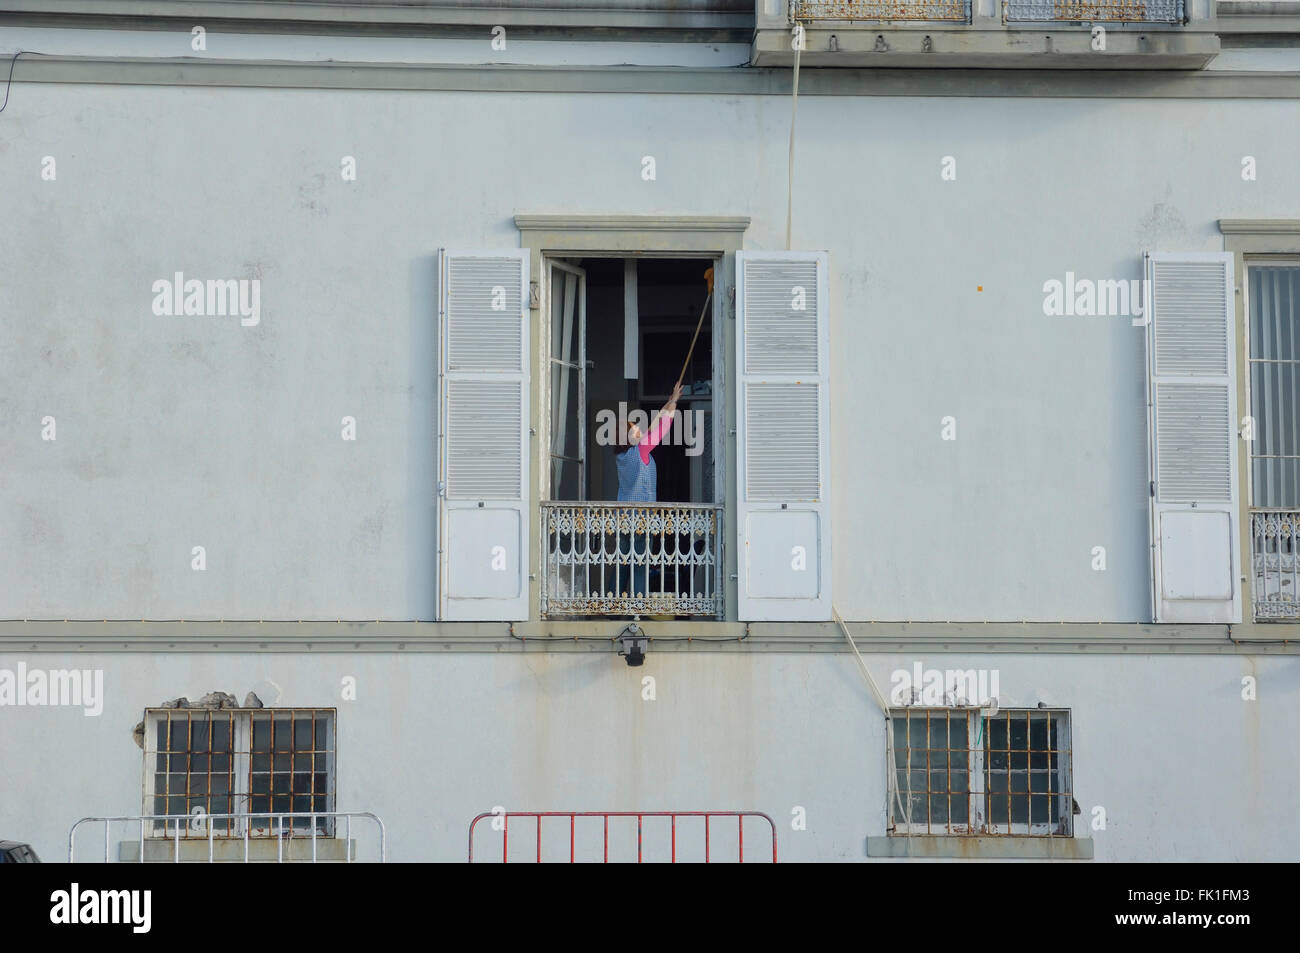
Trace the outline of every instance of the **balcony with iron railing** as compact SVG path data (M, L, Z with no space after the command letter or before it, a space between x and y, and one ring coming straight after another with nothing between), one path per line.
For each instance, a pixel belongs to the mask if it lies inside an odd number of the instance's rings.
M1300 620L1300 510L1252 509L1250 515L1253 617L1255 621Z
M1182 23L1185 17L1184 0L999 0L1001 15L1005 22L1046 22L1050 21L1085 22ZM793 15L799 21L891 21L971 22L972 8L971 0L793 0Z
M897 21L952 21L966 23L971 19L971 0L794 0L793 16L800 21L842 20Z
M541 605L543 618L664 616L721 619L724 614L722 571L722 507L717 504L580 502L542 502L541 507L542 570Z
M755 66L793 66L796 52L805 67L951 68L1108 70L1115 69L1201 69L1222 49L1213 17L1187 0L756 0L755 31L751 62Z

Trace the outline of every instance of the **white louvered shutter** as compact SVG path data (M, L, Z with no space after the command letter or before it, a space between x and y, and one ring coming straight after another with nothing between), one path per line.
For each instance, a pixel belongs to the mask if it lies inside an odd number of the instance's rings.
M1153 568L1153 613L1156 622L1223 623L1241 621L1238 545L1239 506L1236 431L1236 370L1232 255L1224 253L1152 254L1146 257L1151 509Z
M827 255L823 253L784 252L780 253L737 252L737 378L739 387L737 436L739 619L744 620L822 620L831 619L831 562Z
M528 501L528 250L457 252L442 250L439 257L440 337L440 381L439 590L440 618L451 620L518 620L527 619Z

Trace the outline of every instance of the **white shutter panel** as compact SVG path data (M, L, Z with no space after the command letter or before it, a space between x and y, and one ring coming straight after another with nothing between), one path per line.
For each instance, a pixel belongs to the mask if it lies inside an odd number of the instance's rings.
M737 435L739 619L744 620L829 620L831 616L828 317L828 260L825 253L784 252L780 253L737 252L737 378L739 386Z
M440 382L439 589L440 618L450 620L521 620L527 618L528 519L528 423L529 419L528 250L491 252L439 252L440 337Z
M1153 557L1153 609L1156 622L1228 623L1241 621L1238 545L1239 505L1236 433L1236 370L1232 255L1225 253L1195 254L1150 254L1146 259L1152 553Z

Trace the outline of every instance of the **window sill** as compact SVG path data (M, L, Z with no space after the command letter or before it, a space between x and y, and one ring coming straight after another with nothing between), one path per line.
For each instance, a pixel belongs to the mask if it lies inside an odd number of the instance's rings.
M928 859L933 858L1062 860L1091 860L1094 856L1094 844L1091 838L1012 836L925 836L890 836L868 837L866 843L866 856L874 857Z
M316 842L316 858L318 862L346 862L345 843L349 846L353 861L357 858L356 840L346 841L341 838L317 837ZM244 842L242 838L217 838L212 841L212 862L244 862ZM276 838L250 838L248 842L248 862L277 862L279 856ZM312 862L312 843L310 837L294 837L284 839L283 861L288 862ZM174 862L175 840L149 837L145 842L145 862ZM209 842L205 839L182 839L179 844L179 862L206 863L209 858ZM139 862L139 840L124 840L119 843L118 860L122 862Z

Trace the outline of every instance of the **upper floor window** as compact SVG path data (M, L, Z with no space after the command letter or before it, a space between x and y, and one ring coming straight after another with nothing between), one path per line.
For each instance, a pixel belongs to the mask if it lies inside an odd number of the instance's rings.
M1300 349L1300 330L1295 323L1300 306L1300 262L1253 264L1247 267L1249 326L1249 373L1251 414L1254 420L1254 439L1249 442L1252 503L1253 507L1275 509L1300 507Z
M592 258L548 258L549 404L550 471L543 516L542 612L547 616L638 615L717 617L722 616L721 509L716 499L716 401L711 280L714 258Z
M571 256L541 251L542 278L532 283L528 249L476 252L442 249L439 263L440 341L439 618L450 620L529 619L534 579L544 615L616 615L723 616L726 578L737 579L737 613L744 619L827 619L830 615L829 321L827 253L735 251L735 284L710 295L710 279L731 260L694 252L673 258L620 254ZM736 573L726 576L721 541L724 515L728 534L735 533ZM722 463L730 435L722 424L724 406L735 408L734 453ZM735 361L735 393L723 394L726 362ZM529 465L534 437L545 469L534 477ZM735 487L735 513L723 513L727 488ZM537 309L541 340L531 345L532 311ZM543 551L535 564L529 551L536 539ZM672 428L654 426L656 409ZM529 402L544 400L535 419ZM530 512L534 492L543 512ZM717 320L734 309L734 324Z
M1247 264L1248 376L1252 434L1246 444L1249 449L1252 560L1254 616L1258 619L1292 619L1300 617L1300 566L1296 563L1300 544L1300 376L1300 329L1297 325L1297 312L1300 308L1300 261L1268 261Z

